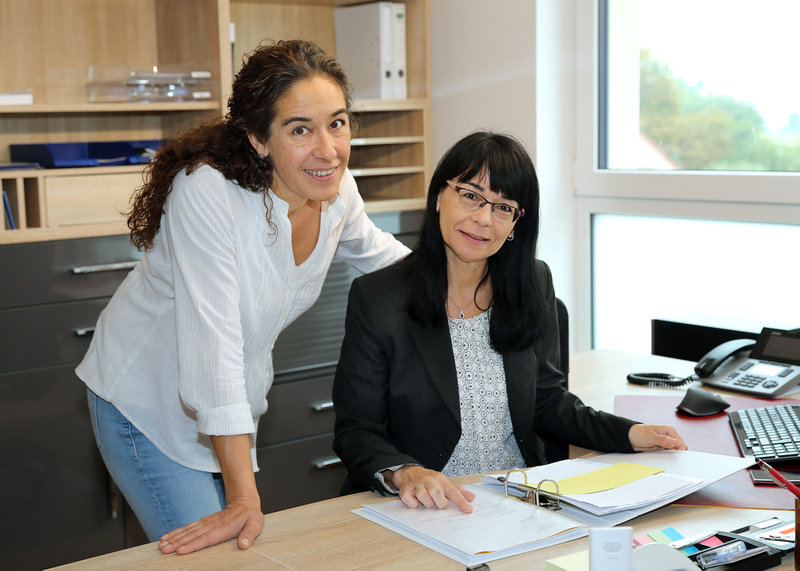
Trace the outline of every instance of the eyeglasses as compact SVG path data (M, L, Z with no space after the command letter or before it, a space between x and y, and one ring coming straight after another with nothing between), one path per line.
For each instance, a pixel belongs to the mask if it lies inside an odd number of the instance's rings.
M491 205L492 210L492 214L495 220L502 223L512 223L524 215L525 211L505 203L494 203L489 201L475 191L469 188L456 185L457 184L448 179L447 184L456 192L458 196L457 200L458 204L470 211L477 211L487 204Z

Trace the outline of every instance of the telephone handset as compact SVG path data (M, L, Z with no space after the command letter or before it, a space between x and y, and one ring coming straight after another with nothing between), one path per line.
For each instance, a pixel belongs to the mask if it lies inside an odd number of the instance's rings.
M698 377L702 379L710 377L721 365L736 354L751 348L755 345L755 341L750 339L739 339L726 342L716 347L703 356L697 364L694 369Z
M729 341L714 348L699 361L695 367L695 373L703 384L763 397L775 397L800 384L800 330L788 331L764 327L756 340L744 339ZM750 354L744 354L749 348Z

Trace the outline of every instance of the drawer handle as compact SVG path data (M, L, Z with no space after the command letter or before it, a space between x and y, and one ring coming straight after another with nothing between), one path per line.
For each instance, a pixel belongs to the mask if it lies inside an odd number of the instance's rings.
M314 466L319 470L341 465L343 464L342 460L337 457L330 458L320 459L313 462Z
M125 270L129 270L135 267L139 262L135 260L133 261L94 265L75 267L71 270L75 274L83 274L103 272L108 271Z
M75 330L75 334L80 337L87 336L94 333L96 328L94 327L87 327L85 328L80 328Z
M312 404L312 408L316 411L319 412L332 409L334 405L332 401L325 401Z

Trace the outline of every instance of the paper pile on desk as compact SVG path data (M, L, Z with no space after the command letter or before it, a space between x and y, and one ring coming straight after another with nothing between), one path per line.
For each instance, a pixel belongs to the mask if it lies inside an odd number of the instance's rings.
M497 494L484 487L468 485L464 487L475 493L475 499L471 502L474 513L464 514L451 503L445 510L423 508L410 509L399 500L369 504L352 512L468 566L564 542L587 535L587 531L576 521L544 508L538 509L529 504Z
M526 489L535 489L538 482L542 479L541 473L546 471L547 479L559 482L559 495L554 494L555 486L548 482L541 485L546 497L555 497L589 513L599 516L646 507L666 501L673 501L688 494L704 485L702 479L670 474L660 468L646 470L634 479L619 481L617 475L624 476L626 472L634 472L640 465L624 462L610 465L594 460L577 459L558 462L542 467L525 470L529 486L523 486L523 475L517 472L511 474L509 486L523 493ZM504 488L504 483L498 479L503 475L488 475L483 477L483 483ZM574 482L580 481L583 485L572 488L577 490L585 489L587 493L577 493L564 488L563 483L568 480ZM608 471L612 467L620 469L615 472Z
M557 480L579 474L586 474L619 463L633 464L661 469L664 471L602 492L561 497L562 505L569 516L591 526L610 526L617 525L649 511L668 504L754 464L751 459L690 451L664 450L634 454L613 453L601 455L588 459L573 459L524 470L528 483L534 487L543 479ZM501 475L484 476L483 481L492 487L502 489L503 485L497 480ZM511 482L524 482L520 473L511 473Z
M586 472L622 462L661 469L668 476L658 488L654 487L634 498L633 491L621 501L612 488L590 501L581 498L585 504L602 515L562 502L562 509L556 512L504 497L503 487L494 477L494 485L465 486L476 493L473 514L466 515L451 506L444 510L419 508L412 510L398 500L366 505L354 513L468 566L474 565L546 547L588 535L589 527L609 527L620 524L676 500L753 464L750 459L687 451L659 451L634 454L606 454L592 458L565 461L568 470L556 463L525 470L529 483L547 479L557 480L560 474ZM629 483L645 482L653 475Z

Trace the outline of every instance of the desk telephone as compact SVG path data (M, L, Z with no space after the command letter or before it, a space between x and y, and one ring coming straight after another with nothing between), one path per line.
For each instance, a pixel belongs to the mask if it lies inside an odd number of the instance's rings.
M729 341L718 346L702 357L695 367L695 372L700 381L704 384L761 397L775 397L800 384L800 330L788 331L764 327L756 340L744 339Z

